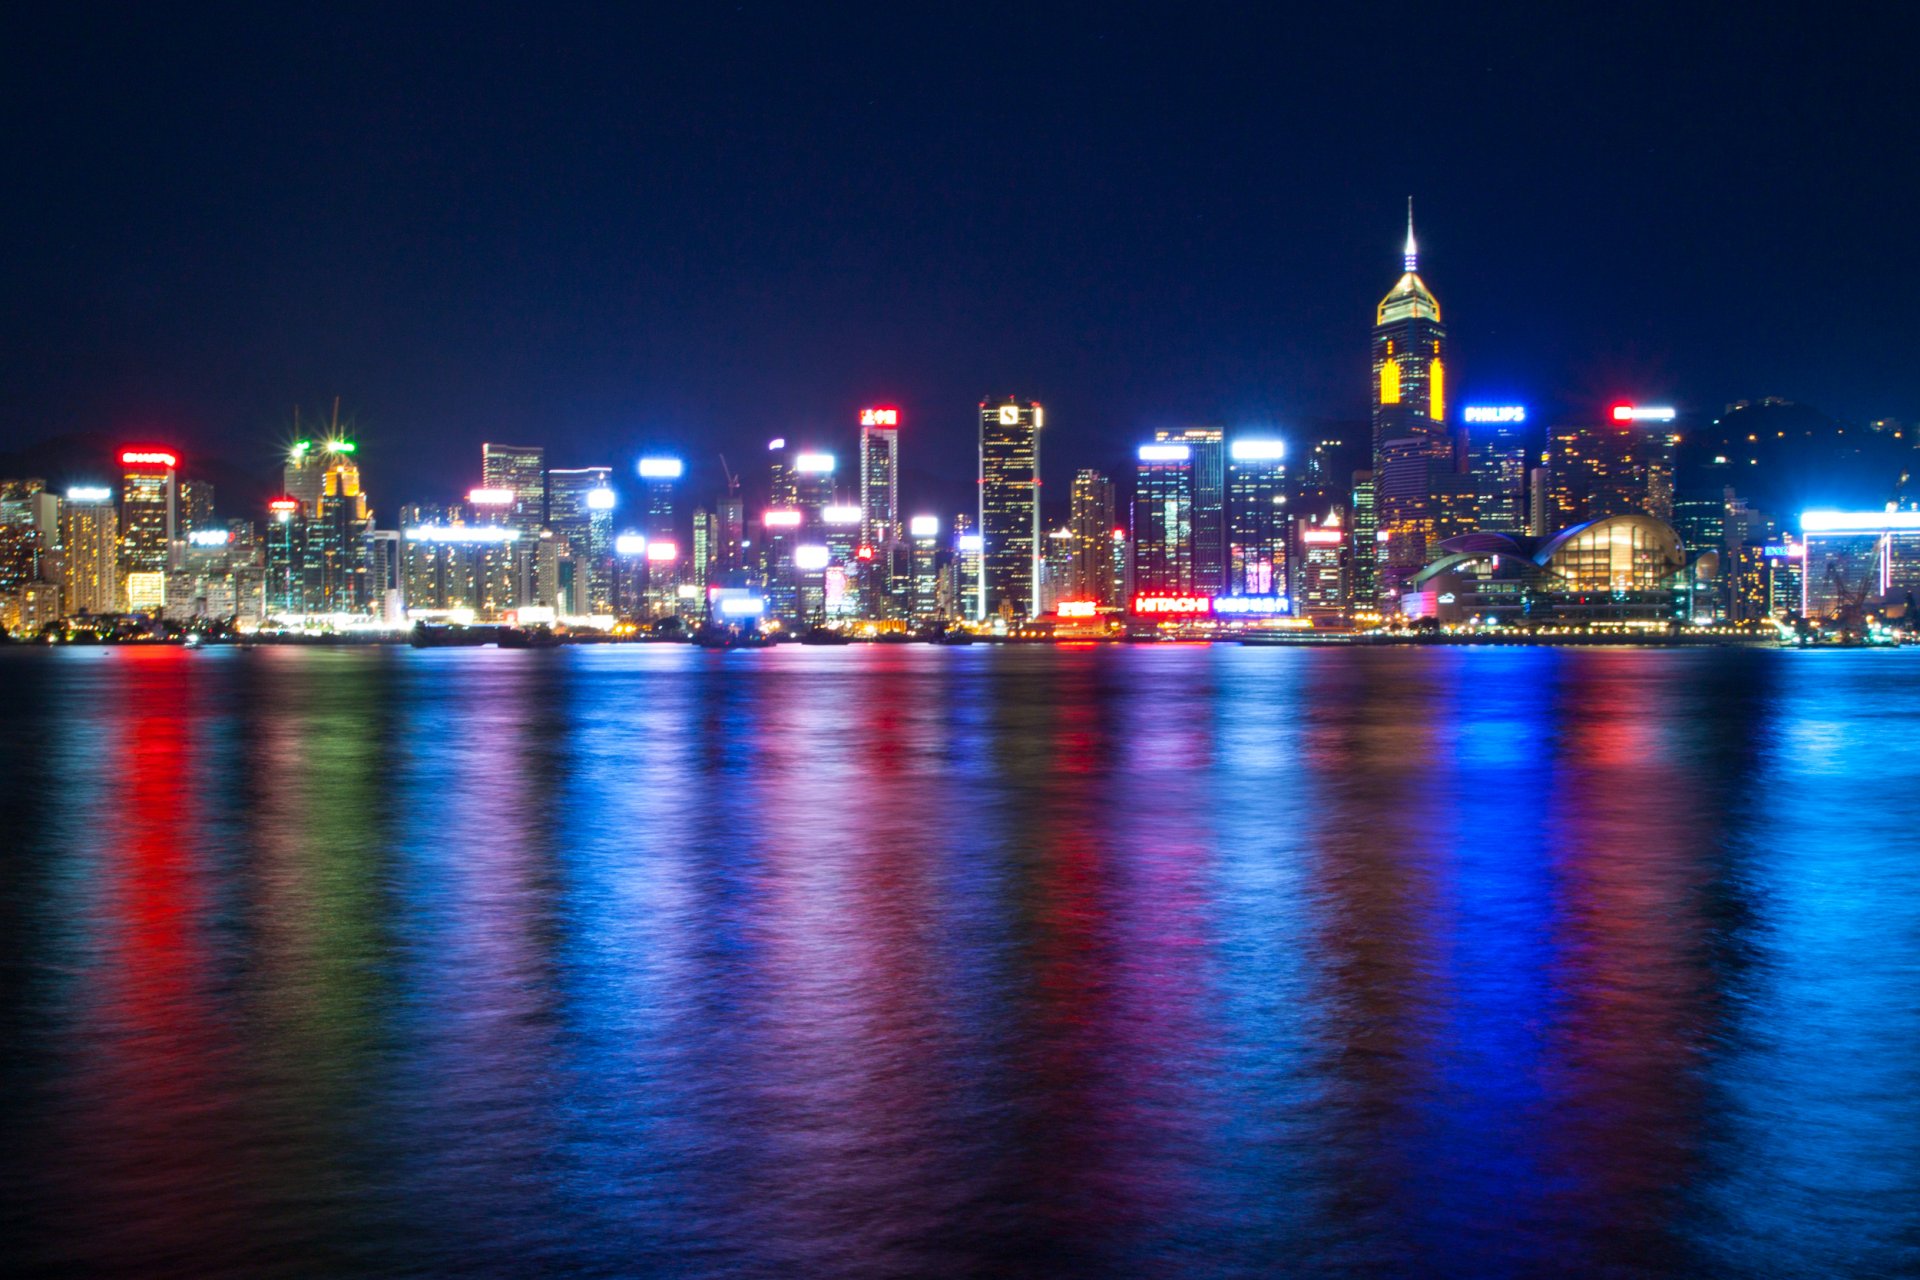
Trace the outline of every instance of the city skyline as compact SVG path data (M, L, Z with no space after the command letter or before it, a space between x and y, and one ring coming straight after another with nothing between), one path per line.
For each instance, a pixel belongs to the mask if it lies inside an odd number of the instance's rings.
M15 168L29 190L9 266L19 373L0 425L12 448L76 431L179 436L199 454L266 466L256 434L303 404L345 395L368 431L411 442L391 487L410 493L464 455L465 440L540 435L556 455L594 457L646 439L690 455L707 438L742 450L774 412L788 434L837 426L844 406L900 404L921 424L927 473L956 474L971 450L965 405L1016 389L1053 407L1056 454L1115 469L1135 436L1200 421L1269 426L1360 419L1348 308L1375 284L1385 230L1409 191L1419 195L1422 246L1442 272L1463 397L1530 404L1548 417L1626 395L1705 410L1736 399L1782 394L1852 421L1920 416L1905 353L1911 326L1879 282L1904 235L1896 216L1915 179L1881 164L1884 128L1907 128L1868 32L1840 32L1855 58L1801 66L1790 22L1725 25L1684 11L1631 41L1586 18L1502 31L1414 9L1279 28L1253 17L1166 38L1144 17L1112 14L1087 29L1057 18L893 18L864 32L770 14L666 27L659 45L730 54L652 78L582 50L631 44L619 21L558 20L547 45L507 64L499 99L470 112L443 72L405 81L424 19L397 14L365 31L319 17L235 29L281 71L271 85L216 57L213 19L82 33L43 13L14 45L40 54L15 80L47 129ZM927 37L988 36L1045 61L1039 121L954 95L965 69ZM309 52L380 87L345 117L316 112ZM1384 73L1429 83L1430 126L1402 131L1368 89ZM484 15L442 47L449 67L496 66L512 32ZM60 77L108 69L151 111L129 119L107 100L71 101ZM742 125L729 103L759 76L798 106L792 122ZM574 58L607 107L530 109ZM132 221L104 222L99 186L120 181L144 192ZM1537 133L1525 108L1565 98L1559 133ZM1268 73L1260 48L1284 50L1282 67L1332 58L1312 76ZM1722 118L1740 122L1706 150L1679 145ZM258 175L234 173L232 157L265 149L273 158ZM1153 66L1153 110L1120 95ZM1795 163L1814 180L1751 185ZM1177 142L1203 126L1208 161ZM804 137L817 164L781 160Z

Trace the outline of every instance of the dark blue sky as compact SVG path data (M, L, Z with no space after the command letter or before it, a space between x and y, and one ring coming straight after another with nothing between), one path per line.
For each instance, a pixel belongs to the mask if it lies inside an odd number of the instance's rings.
M1362 417L1370 308L1395 277L1405 195L1416 195L1426 276L1445 306L1464 394L1571 411L1627 393L1708 409L1731 397L1781 393L1847 416L1920 416L1919 316L1907 295L1920 140L1901 31L1767 6L1684 15L1535 6L1490 15L1439 4L1298 17L1282 6L1048 9L605 6L597 12L410 6L343 11L14 8L5 20L4 387L0 424L10 446L76 430L151 435L267 468L294 406L345 398L377 500L468 484L483 437L547 443L553 463L625 462L647 442L744 456L770 433L835 440L863 403L900 403L907 465L966 487L976 400L1013 391L1049 404L1048 474L1112 459L1153 426Z

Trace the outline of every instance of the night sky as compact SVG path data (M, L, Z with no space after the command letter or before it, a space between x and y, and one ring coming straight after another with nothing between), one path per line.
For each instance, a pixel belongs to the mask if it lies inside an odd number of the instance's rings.
M1906 285L1920 196L1914 76L1899 29L1832 25L1839 10L1744 7L1686 18L1540 5L1488 17L1437 4L1300 17L1291 8L991 9L607 6L597 13L412 6L327 14L284 6L181 12L16 5L5 20L4 394L0 424L8 448L79 431L155 437L270 473L293 414L343 398L378 506L471 484L482 438L547 444L551 464L627 463L645 445L749 459L772 433L846 447L860 405L899 403L908 473L952 502L969 490L976 401L1015 392L1047 404L1050 489L1079 464L1116 464L1154 426L1269 423L1300 433L1317 420L1365 417L1370 309L1396 277L1406 195L1415 195L1425 275L1445 307L1462 395L1575 413L1623 394L1708 411L1733 398L1781 394L1850 418L1920 416L1920 318Z

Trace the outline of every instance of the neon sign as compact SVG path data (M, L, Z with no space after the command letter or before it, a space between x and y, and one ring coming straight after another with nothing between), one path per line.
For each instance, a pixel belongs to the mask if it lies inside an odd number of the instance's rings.
M515 499L515 492L509 488L491 488L481 487L470 490L467 501L473 506L511 506Z
M615 493L612 489L603 487L590 490L586 496L586 505L590 511L611 511L616 505L617 499Z
M189 532L187 539L189 545L203 548L228 546L232 534L227 530L196 530Z
M825 524L836 526L846 526L860 524L862 512L858 506L848 505L826 506L822 512L822 518Z
M684 470L684 462L676 457L644 457L638 460L637 468L639 476L650 479L676 479L682 477Z
M1217 596L1213 601L1213 611L1217 614L1230 614L1252 616L1274 616L1285 615L1290 612L1290 599L1283 595Z
M1502 406L1468 406L1463 410L1464 422L1471 424L1475 423L1496 424L1513 424L1524 423L1527 419L1525 406L1515 405Z
M1639 407L1628 405L1617 405L1612 410L1612 417L1615 422L1639 422L1643 421L1672 422L1678 415L1673 407Z
M120 461L124 466L157 466L169 469L177 468L178 462L175 454L161 450L147 449L128 449L121 452Z
M910 535L917 538L934 537L938 535L939 529L939 519L935 516L916 516L909 519L909 531Z
M637 533L624 533L617 536L615 540L615 550L618 555L625 556L639 556L645 552L647 545L647 540L644 536Z
M861 411L859 424L864 427L897 427L899 423L899 412L897 408L889 407L885 408L868 408Z
M65 499L71 503L101 503L111 500L111 490L105 487L91 486L69 488Z
M1056 607L1056 614L1062 618L1090 618L1097 616L1098 606L1094 600L1061 600Z
M1141 595L1134 598L1133 611L1140 614L1182 615L1197 615L1211 613L1214 602L1210 596L1159 596Z
M830 473L835 470L835 459L832 454L820 453L801 453L795 457L793 465L796 472L808 474L821 474Z
M646 560L656 563L673 561L677 559L677 545L674 541L649 541L645 549Z
M1185 462L1191 458L1191 447L1183 444L1153 444L1139 446L1137 453L1140 462Z
M1306 545L1338 545L1343 541L1344 535L1343 531L1337 528L1310 528L1302 531L1301 538Z
M1277 461L1284 458L1285 448L1283 441L1267 439L1237 439L1230 445L1230 455L1234 461Z
M803 522L803 513L793 509L770 509L763 514L762 525L767 528L798 528Z

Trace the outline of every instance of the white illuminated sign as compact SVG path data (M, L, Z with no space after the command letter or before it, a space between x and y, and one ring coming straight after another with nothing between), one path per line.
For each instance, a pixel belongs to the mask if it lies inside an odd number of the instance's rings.
M1017 406L1013 405L1000 406L998 417L1000 425L1017 425L1019 421L1019 411Z
M637 464L638 473L642 478L655 479L678 479L684 474L684 464L681 459L673 457L642 457Z
M642 535L635 533L623 533L615 538L615 549L617 554L624 556L639 556L645 552L647 545L647 539Z
M1237 461L1275 461L1283 459L1285 450L1283 441L1269 439L1236 439L1230 446L1230 456Z
M470 490L468 500L471 505L480 506L511 506L515 499L515 492L509 488L487 488L483 487Z
M825 569L832 559L828 547L808 544L795 547L793 561L796 568L805 571L813 571Z
M611 510L615 507L617 499L613 490L609 488L596 488L587 492L586 501L588 509L596 511L606 511Z
M1804 512L1801 517L1801 526L1804 533L1868 532L1920 529L1920 511L1906 510L1855 511L1815 510Z
M1670 422L1676 418L1677 412L1673 407L1641 407L1622 405L1613 407L1612 417L1615 422L1639 422L1643 421Z
M100 503L110 501L112 491L105 487L75 487L68 490L66 496L67 501L74 503Z
M916 516L909 519L909 534L914 537L934 537L938 535L940 526L938 516Z
M195 530L188 533L187 540L190 545L203 548L216 547L223 547L229 544L231 537L230 530Z
M406 529L403 536L410 541L427 541L453 543L492 544L516 541L519 536L519 531L495 526L457 526L423 526Z
M844 505L834 505L824 508L822 515L824 523L835 526L858 525L861 520L861 510L858 506Z
M1502 424L1512 424L1523 423L1528 419L1525 406L1513 405L1502 406L1468 406L1462 412L1466 423Z
M1171 462L1188 461L1192 455L1190 446L1179 444L1151 444L1138 447L1138 459L1143 462Z

